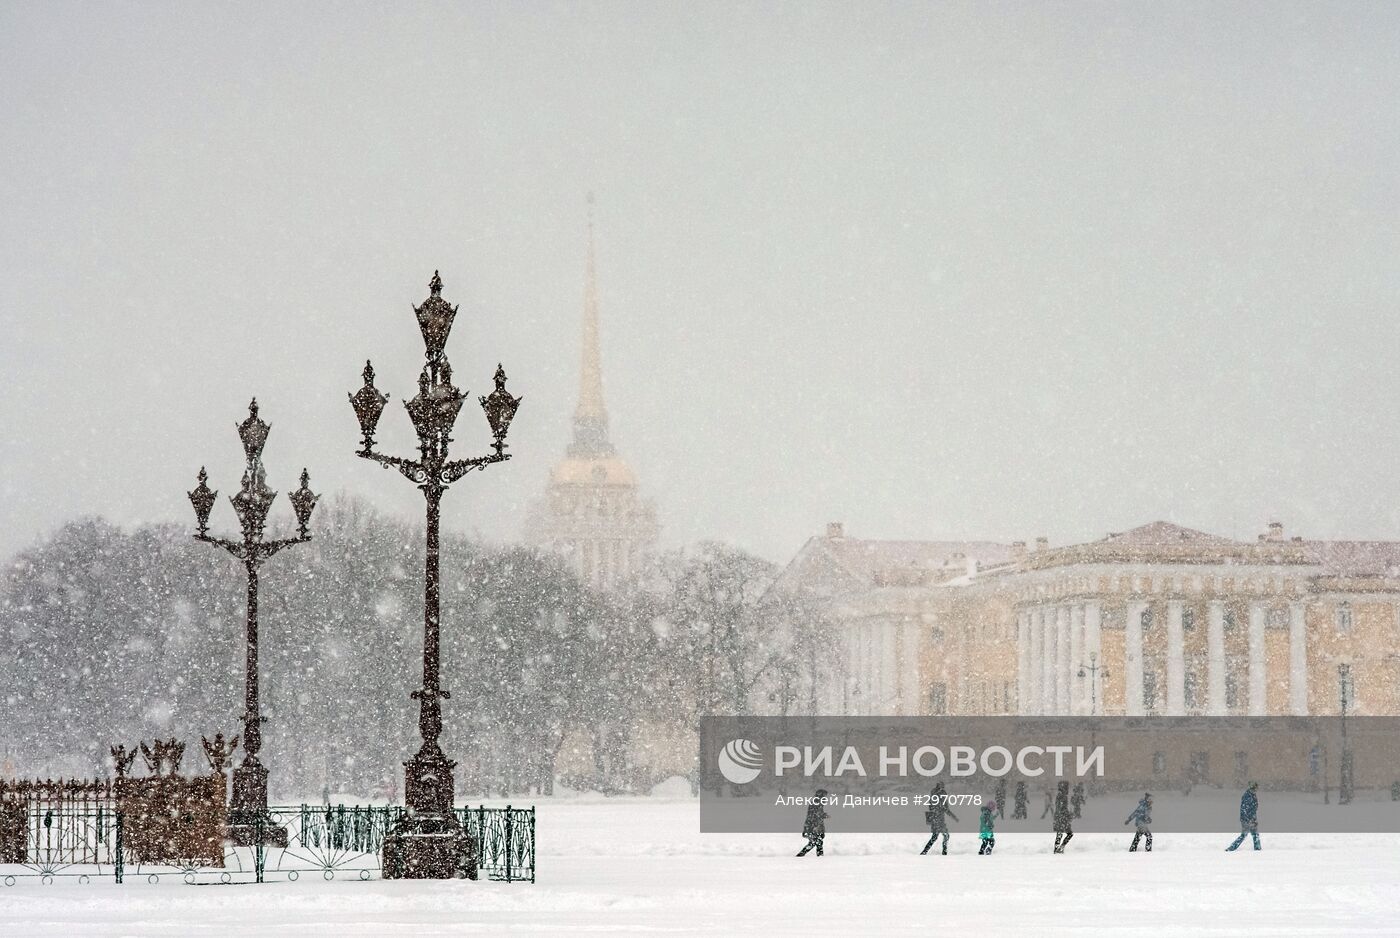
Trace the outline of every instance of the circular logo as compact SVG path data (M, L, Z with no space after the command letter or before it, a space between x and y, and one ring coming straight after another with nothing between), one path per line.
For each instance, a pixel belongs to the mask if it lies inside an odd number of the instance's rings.
M717 758L718 768L725 779L734 784L743 784L751 782L760 774L762 762L760 750L757 744L749 740L740 738L731 741L723 747Z

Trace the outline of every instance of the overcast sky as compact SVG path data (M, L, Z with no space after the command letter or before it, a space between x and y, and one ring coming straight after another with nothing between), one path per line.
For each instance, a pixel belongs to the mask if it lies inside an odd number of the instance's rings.
M467 479L447 497L447 524L509 540L566 444L577 381L587 191L596 191L606 393L616 441L657 503L667 544L721 537L782 561L830 519L857 536L1087 539L1159 518L1251 539L1272 518L1307 536L1400 538L1400 419L1400 5L1391 3L831 4L70 4L0 0L0 555L26 547L66 519L96 512L122 523L192 518L185 495L202 463L225 496L236 490L242 455L233 428L255 393L274 429L265 455L271 485L287 493L306 464L318 490L358 492L388 510L421 516L421 496L405 481L354 457L357 425L346 401L368 356L396 401L383 420L385 448L408 449L412 431L397 399L412 395L423 352L411 308L437 268L461 310L449 348L458 384L483 394L498 359L525 400L512 433L513 463ZM474 404L458 423L463 456L489 442ZM223 502L215 526L235 523Z

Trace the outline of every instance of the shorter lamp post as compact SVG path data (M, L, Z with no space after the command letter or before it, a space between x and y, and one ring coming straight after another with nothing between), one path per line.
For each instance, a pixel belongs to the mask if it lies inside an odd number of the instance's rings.
M229 815L229 835L238 845L249 846L257 840L256 830L262 826L264 842L285 847L287 835L285 829L268 822L267 769L258 759L261 743L261 724L267 721L260 713L258 653L258 570L264 561L288 546L312 540L307 528L318 497L309 488L309 474L303 469L300 488L289 495L298 523L297 537L266 541L262 540L268 511L277 494L267 487L261 456L271 426L258 417L256 398L250 404L248 418L237 426L247 460L240 491L229 499L243 529L241 542L208 535L208 522L218 491L209 490L205 468L198 473L198 486L188 494L196 514L198 529L195 539L221 547L244 564L247 580L245 703L243 741L244 759L233 772L233 789Z

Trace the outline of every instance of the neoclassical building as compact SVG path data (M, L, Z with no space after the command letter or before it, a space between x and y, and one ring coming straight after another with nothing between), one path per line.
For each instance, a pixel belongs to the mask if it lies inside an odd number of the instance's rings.
M658 528L654 503L641 496L636 476L611 442L602 384L599 301L592 220L589 216L579 396L573 419L572 439L562 460L554 466L544 496L533 508L527 521L526 540L563 556L581 579L597 589L607 590L638 573L655 546Z
M1042 538L1033 546L987 542L891 542L848 539L839 524L809 541L785 570L781 583L818 592L842 628L846 677L827 702L833 712L872 714L1326 715L1339 713L1345 694L1349 714L1400 715L1400 542L1321 541L1287 537L1276 523L1255 541L1238 541L1160 521L1091 542L1052 548Z

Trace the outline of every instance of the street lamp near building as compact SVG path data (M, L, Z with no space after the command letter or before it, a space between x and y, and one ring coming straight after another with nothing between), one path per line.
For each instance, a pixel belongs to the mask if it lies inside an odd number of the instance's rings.
M198 521L196 539L222 548L244 564L247 581L245 703L243 739L244 759L233 772L232 793L229 815L229 837L242 846L254 845L261 829L263 842L278 846L286 846L286 830L270 822L267 806L268 769L260 762L261 726L266 720L261 716L259 690L258 624L259 569L264 562L284 548L311 540L308 525L318 497L309 488L309 473L303 468L300 488L288 496L299 524L296 537L264 541L263 536L268 513L277 493L267 487L261 456L271 427L260 418L256 398L249 405L249 417L236 427L245 451L246 465L239 492L230 498L242 530L241 541L209 536L208 523L218 493L207 486L207 472L201 467L196 488L188 493Z
M1091 693L1091 715L1097 715L1097 682L1100 675L1105 679L1109 677L1109 671L1106 666L1097 666L1097 652L1090 652L1090 665L1081 664L1078 670L1078 677L1082 678L1089 677Z
M442 727L441 700L451 697L440 683L439 523L441 498L447 487L471 471L510 459L505 437L521 400L506 391L506 373L498 364L492 393L479 399L494 441L488 455L467 459L449 460L450 435L466 394L452 384L452 371L444 349L458 309L442 299L442 281L436 271L430 283L430 297L414 310L425 343L426 361L418 380L418 393L404 404L419 440L417 460L376 453L374 435L388 397L374 386L374 369L368 361L363 372L364 385L349 397L362 431L361 447L356 455L397 471L423 491L426 502L426 539L423 665L423 685L410 696L419 701L420 749L405 766L405 816L384 840L382 866L386 878L451 878L463 874L475 879L475 849L454 813L454 762L443 753L438 742Z

